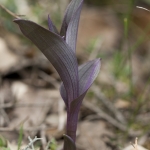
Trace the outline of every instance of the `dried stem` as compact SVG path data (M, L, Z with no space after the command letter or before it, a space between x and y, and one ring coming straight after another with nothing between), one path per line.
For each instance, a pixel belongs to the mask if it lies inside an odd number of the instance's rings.
M127 127L124 125L120 123L112 117L107 114L101 110L101 109L90 103L86 101L84 101L83 104L84 106L93 111L97 113L97 115L106 120L113 125L123 131L127 131Z
M20 17L14 13L9 10L1 4L0 3L0 7L4 10L9 14L17 19L20 19Z
M28 150L31 146L32 150L34 150L34 145L33 144L38 140L42 140L42 138L38 138L36 137L33 139L31 139L30 136L28 138L30 142L26 148L23 150Z
M124 117L121 112L117 109L115 107L113 104L114 103L109 102L111 101L107 99L104 94L101 93L98 86L94 85L92 89L91 87L91 89L94 93L96 97L100 100L101 100L102 103L113 113L117 120L124 124L126 124L126 121Z
M2 104L0 105L0 109L3 108L3 109L10 108L24 107L50 107L48 106L52 103L48 102L39 102L37 103L12 103Z

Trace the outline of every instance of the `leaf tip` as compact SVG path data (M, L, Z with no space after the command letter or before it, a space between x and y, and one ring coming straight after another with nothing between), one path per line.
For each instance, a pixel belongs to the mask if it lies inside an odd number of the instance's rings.
M15 19L12 21L18 24L19 23L21 19Z
M74 142L71 137L65 134L63 135L64 139L64 150L76 150L76 147Z
M101 58L97 58L96 60L95 58L95 62L101 66L101 61L102 59Z

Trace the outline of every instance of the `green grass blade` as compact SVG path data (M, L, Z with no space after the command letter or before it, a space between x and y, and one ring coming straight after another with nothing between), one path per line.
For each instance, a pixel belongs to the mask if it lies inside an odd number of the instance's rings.
M16 150L20 150L21 145L23 138L23 125L21 125L19 133L18 145L18 149Z

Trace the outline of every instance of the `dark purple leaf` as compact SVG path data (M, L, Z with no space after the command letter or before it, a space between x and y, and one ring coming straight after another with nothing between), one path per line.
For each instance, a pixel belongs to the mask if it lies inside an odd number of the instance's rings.
M83 93L90 88L91 85L97 76L100 70L100 59L94 59L96 60L89 61L86 63L80 66L79 67L79 95Z
M79 67L79 91L80 96L72 101L70 105L70 108L67 108L67 135L69 135L75 142L76 136L76 132L78 119L78 115L83 99L85 96L89 88L97 76L99 72L100 68L100 59L96 59L92 61L90 61L84 64ZM67 98L64 86L63 87L63 83L61 86L61 90L60 90L62 98L67 101Z
M76 50L76 44L77 38L78 28L80 16L81 11L83 3L83 1L82 1L79 6L78 8L72 17L69 23L66 34L66 42L71 48L75 53Z
M49 14L48 17L48 26L50 31L55 33L58 34L59 34L57 29L50 18Z
M69 135L73 140L75 143L76 137L76 132L78 120L78 116L80 108L81 105L87 91L86 91L76 99L75 100L71 102L70 108L71 109L67 110L67 135Z
M84 0L72 0L68 6L65 13L62 25L60 33L61 36L66 36L66 32L70 21L72 17L73 15L74 17L74 14L78 8L79 6L83 1Z
M62 150L76 150L76 147L74 141L70 138L72 137L68 137L70 136L64 134L64 149Z
M79 69L79 95L83 94L91 85L97 76L99 72L100 68L100 59L94 59L96 60L89 61L86 63L80 66L79 65L78 71ZM63 85L63 83L60 88L60 93L64 101L67 101L67 97L65 89Z
M28 38L39 48L52 64L55 68L59 74L64 84L65 88L67 92L68 100L69 101L71 102L73 99L77 98L79 94L78 89L79 89L78 84L78 67L77 60L74 53L62 38L54 33L49 31L35 23L27 20L17 19L13 22L16 22L19 26L23 34ZM67 105L69 104L66 101Z
M64 85L65 84L61 83L60 90L60 94L62 98L64 101L67 108L68 109L67 105L66 101L67 103L68 99L66 91L64 87Z

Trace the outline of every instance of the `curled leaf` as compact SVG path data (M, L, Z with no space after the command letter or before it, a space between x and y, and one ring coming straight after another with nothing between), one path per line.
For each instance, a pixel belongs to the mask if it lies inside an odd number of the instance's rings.
M100 70L100 59L94 59L96 60L89 61L86 63L85 63L78 67L79 77L79 95L81 95L86 91L87 91L97 76ZM64 101L67 101L67 98L66 91L63 84L62 84L60 88L60 93Z
M88 90L94 81L98 74L100 70L100 60L99 58L91 61L88 61L88 62L80 66L79 67L79 94L83 94L86 90Z
M62 150L76 150L76 147L74 141L70 138L72 137L68 137L70 136L64 134L64 149Z
M65 13L63 21L61 28L60 35L62 36L66 36L66 32L70 21L72 17L73 15L74 17L74 14L78 8L81 2L83 2L83 0L72 0L68 6Z
M67 135L69 135L74 141L75 143L76 137L76 133L78 120L78 116L80 108L81 105L87 91L86 91L77 98L72 101L70 105L70 109L68 110L67 111Z

